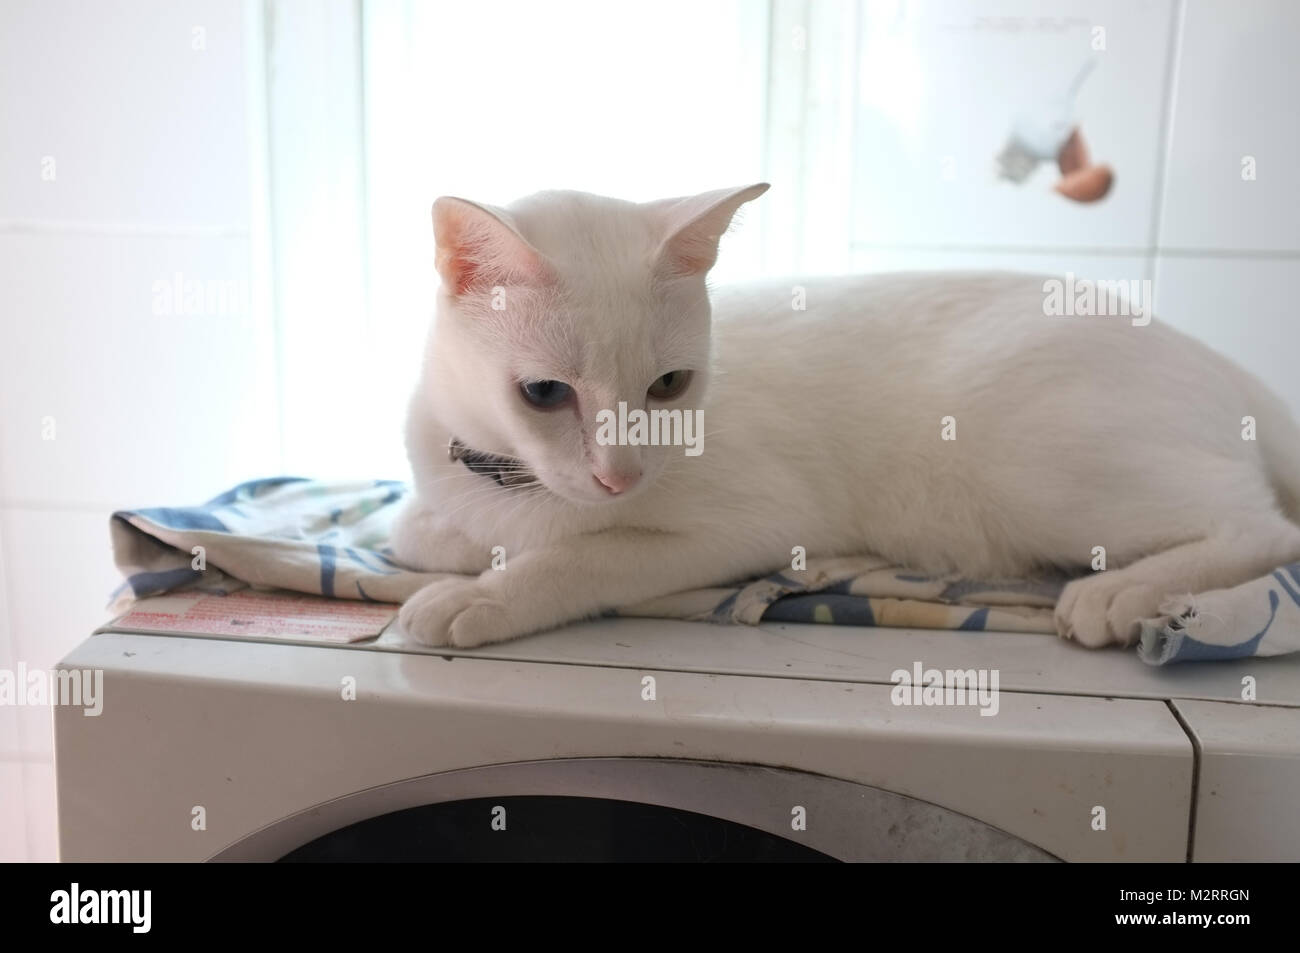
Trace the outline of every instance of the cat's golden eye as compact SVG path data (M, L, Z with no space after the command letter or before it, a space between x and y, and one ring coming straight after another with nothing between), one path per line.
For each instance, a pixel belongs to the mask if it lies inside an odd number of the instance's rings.
M692 376L692 372L688 370L680 370L670 372L659 377L651 385L648 390L648 396L660 400L668 400L676 397L682 393L690 383Z

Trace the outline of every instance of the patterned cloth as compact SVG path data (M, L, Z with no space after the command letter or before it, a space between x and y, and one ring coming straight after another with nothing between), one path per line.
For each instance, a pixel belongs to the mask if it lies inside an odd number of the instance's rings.
M347 599L399 603L440 575L413 571L395 563L387 544L393 517L410 490L399 482L331 483L283 477L247 482L200 506L119 511L110 520L115 560L127 580L116 595L119 609L138 598L184 589L228 593L247 586L281 589ZM1053 634L1052 608L1066 579L984 582L911 573L872 557L809 559L804 570L787 570L743 584L682 592L616 610L608 614L748 624L768 621ZM1145 622L1138 653L1150 664L1300 652L1300 567L1299 563L1231 589L1209 593L1163 607L1166 617Z

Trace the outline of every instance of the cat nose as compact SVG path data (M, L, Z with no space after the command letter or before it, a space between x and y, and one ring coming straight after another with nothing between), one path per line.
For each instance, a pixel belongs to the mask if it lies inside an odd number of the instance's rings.
M610 495L618 495L629 489L636 484L641 475L640 471L633 473L622 473L614 471L608 472L594 472L593 476L597 483L603 487Z

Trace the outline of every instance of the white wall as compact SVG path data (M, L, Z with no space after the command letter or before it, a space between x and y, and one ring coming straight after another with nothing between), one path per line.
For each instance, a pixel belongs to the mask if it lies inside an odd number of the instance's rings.
M979 0L919 0L909 3L867 0L855 8L862 71L856 94L856 150L848 240L841 255L820 253L803 268L889 271L905 268L991 268L1107 279L1150 279L1158 317L1202 339L1260 376L1300 414L1300 376L1294 369L1300 331L1292 289L1300 285L1300 178L1294 174L1300 149L1300 116L1293 101L1300 86L1300 61L1292 49L1300 30L1300 5L1290 0ZM1110 195L1102 202L1076 205L1051 191L1058 172L1045 164L1022 186L996 180L990 160L1005 138L1013 113L1040 97L1088 55L1094 29L1105 30L1105 48L1080 93L1076 113L1094 158L1112 165L1117 175ZM839 219L830 199L803 212L832 231ZM1256 179L1242 179L1243 157L1255 158Z
M1254 0L1233 4L1201 0L1188 4L1182 24L1169 149L1164 172L1163 201L1154 264L1158 312L1261 376L1300 414L1300 376L1295 367L1300 348L1300 314L1295 293L1300 284L1300 115L1295 99L1300 88L1300 60L1294 48L1300 33L1300 5L1289 0ZM1244 156L1255 158L1257 179L1245 182L1240 173Z
M104 620L108 593L119 581L108 549L107 518L112 509L163 502L198 502L243 479L279 472L280 454L271 329L264 313L157 313L154 282L249 282L250 171L245 116L242 7L228 0L134 0L129 4L85 3L78 0L5 0L0 18L0 381L0 668L49 667ZM0 860L53 860L53 781L49 708L0 709Z

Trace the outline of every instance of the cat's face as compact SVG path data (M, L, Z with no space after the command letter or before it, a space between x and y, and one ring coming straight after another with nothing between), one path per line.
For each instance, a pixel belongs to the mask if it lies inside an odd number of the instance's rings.
M454 199L440 199L433 209L442 282L424 398L432 401L434 414L468 448L518 459L550 492L578 505L606 505L633 498L650 486L676 457L686 464L704 449L703 398L707 387L710 352L710 311L704 277L716 258L717 242L739 206L767 189L759 185L695 197L640 205L576 193L541 193L502 211Z

